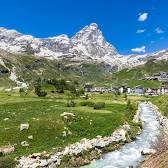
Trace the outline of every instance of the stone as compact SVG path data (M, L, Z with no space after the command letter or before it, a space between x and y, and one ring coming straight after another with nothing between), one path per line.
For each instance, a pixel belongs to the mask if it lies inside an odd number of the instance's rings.
M29 137L28 135L28 139L31 139L32 141L33 137L31 134Z
M156 153L156 150L147 148L144 148L141 152L142 155L148 155Z
M75 115L72 113L64 112L60 115L61 117L68 116L74 117Z
M63 131L62 133L63 135L61 136L66 137L67 135L66 131Z
M93 142L93 146L94 146L99 149L100 149L106 146L106 143L102 140L96 140L94 144Z
M124 135L126 135L126 131L123 129L119 129L117 130L112 134L113 136L116 140L117 141L121 140L124 141L126 140L126 136Z
M69 129L67 133L68 135L72 135L72 133Z
M34 153L30 155L30 158L36 158L41 156L41 153Z
M0 147L0 153L2 153L4 155L9 154L13 152L14 152L15 148L14 146L3 146L5 147Z
M5 118L2 120L6 121L10 119L9 118Z
M28 130L29 128L29 124L27 123L23 124L20 124L20 131L24 130Z
M48 164L47 160L41 160L40 162L40 166L43 167L47 166Z
M21 144L21 146L25 147L29 146L28 142L26 141L22 141Z

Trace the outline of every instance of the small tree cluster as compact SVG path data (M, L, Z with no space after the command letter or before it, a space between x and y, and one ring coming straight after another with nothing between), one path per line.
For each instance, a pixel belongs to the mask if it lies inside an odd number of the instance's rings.
M84 94L84 90L82 89L78 89L79 85L77 81L67 82L63 79L50 79L49 81L48 79L48 84L49 84L53 85L56 89L56 92L59 93L64 93L65 89L66 90L70 91L70 93L75 95L78 96L82 95Z
M103 102L98 102L94 104L93 108L96 109L101 109L105 107L105 103Z
M45 97L47 94L47 92L42 90L40 85L36 85L35 88L35 94L40 97Z

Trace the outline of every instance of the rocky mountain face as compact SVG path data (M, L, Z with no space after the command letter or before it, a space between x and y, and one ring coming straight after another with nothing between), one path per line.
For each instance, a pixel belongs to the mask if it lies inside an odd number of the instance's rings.
M36 38L30 35L24 35L20 33L15 30L9 30L4 28L0 28L0 48L12 53L17 54L24 53L40 57L45 57L49 59L69 59L70 62L81 63L85 62L94 63L104 63L108 70L112 69L116 71L125 68L129 68L146 63L150 59L168 59L168 51L165 50L160 52L148 55L139 55L123 56L118 53L115 47L106 41L102 33L99 29L97 24L93 23L88 26L86 26L81 30L75 34L71 39L66 35L62 35L54 37L44 38Z
M119 55L115 47L106 41L98 27L94 22L88 26L86 26L71 38L66 35L62 35L54 37L44 38L45 39L36 38L30 35L24 35L20 33L15 30L9 30L4 28L0 28L0 48L12 53L25 53L41 57L46 57L50 59L69 59L75 62L93 62L104 63L108 66L110 66L117 69L121 69L126 66L126 60L123 56Z

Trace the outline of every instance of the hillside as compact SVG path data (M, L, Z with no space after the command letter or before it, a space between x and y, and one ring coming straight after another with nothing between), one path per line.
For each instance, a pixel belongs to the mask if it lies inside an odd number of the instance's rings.
M111 69L108 70L108 67L103 64L86 63L82 63L80 64L76 62L72 62L67 59L61 60L51 60L49 59L36 57L28 55L21 55L11 54L4 51L3 50L3 54L0 55L0 83L1 89L13 87L17 85L18 81L26 83L31 85L34 81L38 79L39 77L43 79L62 79L69 80L78 81L79 84L83 84L86 82L91 82L98 85L105 85L106 83L110 83L111 79L112 79L109 72ZM11 77L15 75L15 78Z
M160 86L160 82L156 81L150 81L140 80L146 76L151 75L158 72L163 71L167 72L168 70L168 60L161 60L159 61L151 60L146 63L146 64L135 67L131 69L125 69L116 73L112 75L113 86L120 86L122 85L127 86L134 87L138 85L140 85L144 87L156 87Z
M96 23L92 23L86 26L73 35L71 38L64 34L57 36L45 38L37 38L31 35L26 35L21 33L16 30L12 30L0 27L0 48L8 52L15 54L25 55L25 54L40 58L47 58L47 59L60 61L61 60L67 59L71 62L85 63L98 64L104 64L104 66L108 66L108 69L114 70L121 70L125 68L130 68L145 64L149 60L154 59L159 60L163 60L168 58L168 50L162 50L155 53L151 53L142 55L135 55L137 54L127 56L120 54L114 46L108 42L106 40L102 32L99 27Z
M91 82L96 86L115 86L117 87L122 85L127 86L134 87L138 85L145 87L156 87L160 86L160 82L156 81L150 81L140 80L144 77L162 71L167 71L168 61L166 60L149 60L146 64L135 67L131 69L126 69L116 72L118 67L113 67L111 70L111 67L103 63L96 63L92 62L82 63L77 62L67 59L57 60L53 60L45 58L22 54L12 54L5 51L1 49L0 58L0 84L1 90L19 85L18 81L21 82L26 83L31 85L36 80L40 77L40 78L45 79L62 79L69 80L78 81L78 83L83 85L87 82Z

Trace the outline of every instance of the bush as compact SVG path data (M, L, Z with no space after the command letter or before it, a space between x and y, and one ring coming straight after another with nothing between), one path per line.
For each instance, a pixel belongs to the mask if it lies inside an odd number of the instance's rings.
M38 93L40 94L37 96L44 97L48 94L47 93L46 91L42 91Z
M93 108L96 109L101 109L105 107L105 103L103 102L98 102L94 104Z
M80 106L84 106L93 107L94 105L94 103L90 101L82 101L81 103L80 101Z
M46 91L42 91L41 88L41 87L42 86L38 85L36 86L35 87L35 92L37 96L41 97L45 97L47 94L47 92Z
M73 101L71 100L67 102L67 107L75 107L76 105L77 104Z

